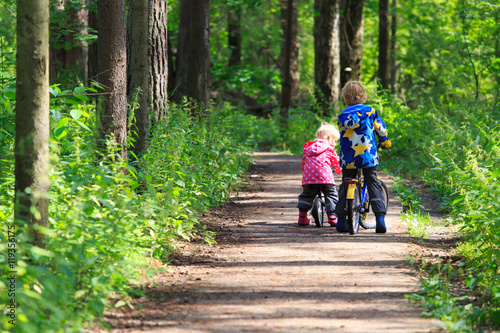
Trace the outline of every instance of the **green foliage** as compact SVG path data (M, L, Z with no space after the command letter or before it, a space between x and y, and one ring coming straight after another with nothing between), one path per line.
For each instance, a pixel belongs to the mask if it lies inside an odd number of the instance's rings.
M443 144L442 150L435 151L433 156L438 170L438 183L449 195L447 205L456 218L463 223L461 232L466 236L467 242L458 250L470 261L470 265L479 268L471 273L486 293L492 297L493 304L499 305L499 296L496 291L500 289L500 280L498 274L498 269L500 257L500 250L498 250L500 221L498 213L500 206L498 177L500 173L500 153L498 146L500 139L498 132L498 106L493 105L483 107L481 116L473 120L463 114L460 129L468 134Z
M402 222L406 227L409 234L414 237L424 238L428 236L429 232L426 227L433 224L432 220L429 214L423 213L424 207L420 198L419 198L417 189L400 177L395 177L394 180L393 190L397 193L396 199L401 201L403 208L403 212L400 213L402 220Z
M215 64L211 68L211 79L214 84L214 89L225 91L237 91L256 99L258 103L268 103L279 100L281 78L279 67L279 60L281 40L280 17L280 6L278 1L237 1L219 0L211 3L210 38L210 44L217 46L211 49L211 61ZM242 45L241 66L228 67L228 61L231 51L228 47L227 18L229 8L235 9L239 8L241 12L241 31Z
M303 146L306 141L310 141L314 139L314 135L318 127L325 121L329 122L331 119L319 115L310 108L300 108L290 109L288 120L286 127L280 124L280 116L278 111L273 112L268 118L259 118L255 117L251 125L253 134L257 145L261 150L287 151L300 156L303 152Z
M283 56L283 32L281 28L281 6L279 1L248 0L219 0L211 2L210 10L210 29L211 61L214 65L211 69L211 78L214 83L214 89L221 90L236 90L256 99L260 103L269 103L273 101L279 101L282 80L280 68ZM314 1L298 1L298 38L300 42L299 55L300 81L303 88L302 95L308 95L314 85L314 42L312 33L314 20ZM229 68L227 64L231 49L228 48L227 17L228 8L237 8L241 9L242 65ZM177 7L169 10L170 17L175 16L178 11ZM176 26L176 24L169 21L169 25ZM176 32L172 38L176 41Z
M238 93L246 95L255 99L257 103L264 104L279 101L279 97L277 93L280 91L280 87L281 81L280 74L277 69L266 69L249 65L244 66L226 67L226 64L218 63L211 68L211 77L214 81L213 89L224 91L238 91Z
M407 232L414 237L424 238L428 236L429 232L426 227L433 224L430 215L422 212L418 210L417 211L409 210L401 214L402 222L407 228Z
M414 1L400 0L394 14L398 16L396 52L393 56L398 66L398 95L402 97L405 107L411 106L411 111L427 104L450 104L457 98L469 98L490 99L498 96L498 86L500 75L499 45L496 38L500 29L500 7L497 1L489 0L461 1L419 0L417 6ZM211 76L216 89L234 89L238 91L247 91L260 102L279 100L281 75L280 68L282 58L283 32L281 28L281 10L279 1L216 0L210 3L210 42ZM298 18L299 62L301 90L300 97L296 102L305 105L314 88L314 0L298 2ZM378 1L365 1L364 11L363 82L374 82L378 65ZM230 53L227 40L227 8L241 9L242 65L236 68L228 68L227 64ZM179 11L179 2L171 2L169 6L169 30L173 48L176 48Z
M148 153L143 156L134 170L134 174L143 186L144 195L156 196L157 204L163 207L174 228L169 230L168 224L157 224L158 243L164 246L155 249L155 255L166 254L162 252L169 249L163 245L170 243L170 237L175 234L188 238L192 236L197 222L195 213L204 211L211 206L218 205L224 200L228 198L229 192L239 178L238 177L248 164L247 145L251 143L251 138L245 139L239 132L238 124L241 120L241 114L227 107L212 110L208 119L193 119L187 116L186 110L191 107L187 104L182 107L173 106L169 109L168 120L151 130L155 134L149 142ZM156 210L150 210L151 218L157 215Z
M198 217L208 208L224 201L249 163L248 148L252 141L238 126L246 122L248 117L228 107L213 108L208 119L193 119L188 116L191 105L172 106L166 123L160 123L153 129L148 150L137 162L129 164L122 160L110 137L107 143L107 152L97 151L95 127L97 122L95 106L86 93L96 91L95 87L77 87L71 90L62 90L57 86L51 86L50 150L51 154L49 228L39 230L47 235L44 249L30 245L26 225L18 221L16 235L16 283L17 321L16 332L47 332L82 331L85 326L102 317L104 310L109 307L127 305L130 298L140 294L139 281L155 272L148 263L152 258L166 263L177 239L189 239L199 234L208 242L213 242L213 234L200 226ZM0 96L2 121L0 125L2 161L0 165L0 218L2 231L11 225L13 217L14 169L13 143L14 131L14 91L4 88ZM11 298L4 282L0 282L0 305L5 308ZM6 254L7 233L1 233L0 250ZM1 256L0 267L8 268L7 256ZM4 316L0 327L7 329L9 317ZM109 303L110 294L119 299L117 303Z
M476 1L461 1L459 8L459 13L461 21L461 37L459 49L465 71L471 72L475 80L475 95L477 99L483 87L483 83L488 83L486 93L494 92L494 87L491 74L496 72L498 76L498 65L499 59L496 59L498 51L498 41L496 37L500 31L500 26L497 21L500 17L500 4L496 1L474 0Z
M442 206L451 214L451 220L460 227L460 235L464 238L464 242L457 251L464 259L464 268L468 269L463 280L470 288L483 295L487 301L482 309L485 322L497 324L496 318L500 304L500 283L498 272L500 253L498 248L500 221L497 213L500 208L498 178L500 174L499 126L498 102L487 102L477 103L466 100L456 100L452 103L444 104L435 104L426 100L421 101L422 105L416 109L407 108L389 99L382 99L384 115L393 143L392 152L387 159L389 169L394 171L421 177L436 190L443 202ZM447 289L443 289L438 292L430 292L427 287L434 286L435 282L424 281L424 291L426 302L433 304L432 315L458 327L455 331L476 325L478 310L471 304L465 305L449 295ZM404 204L412 209L402 218L414 229L423 231L419 224L423 217L416 210L420 204L410 187L401 186L396 182L396 188ZM470 313L472 317L468 316L464 317L465 322L457 321L465 313ZM439 285L449 283L440 280Z
M16 0L3 0L0 6L1 10L0 11L0 51L2 56L9 52L14 52L16 45ZM2 59L1 63L4 63L5 59ZM14 58L10 59L14 61Z
M475 97L490 98L495 96L498 84L494 77L499 75L498 60L495 56L495 39L500 27L498 19L499 7L497 1L457 1L423 0L416 7L412 1L399 1L398 13L401 18L398 22L398 41L397 60L401 65L399 84L406 101L414 106L420 105L423 98L431 100L435 103L452 103L458 97Z
M396 198L401 201L404 210L415 210L417 211L422 209L423 207L421 199L418 197L418 193L416 188L408 184L403 178L399 177L395 177L394 181L393 190L398 194Z
M487 311L482 307L469 303L470 300L468 296L463 296L455 297L451 295L451 291L449 285L450 281L459 273L450 263L443 264L439 257L438 262L430 267L428 276L422 278L422 282L423 286L422 290L407 297L410 302L414 302L427 309L427 312L423 313L424 317L433 317L442 320L446 331L454 333L463 332L477 332L480 325L486 323Z
M51 58L51 70L57 72L56 77L51 77L51 82L63 83L68 86L73 86L78 84L85 79L74 67L71 69L68 63L72 61L64 58L68 55L63 53L75 48L85 48L90 45L97 42L97 31L91 28L82 22L83 16L83 12L97 12L97 0L91 0L82 1L78 0L67 0L63 2L53 1L49 1L50 18L49 35ZM79 19L74 18L76 13Z

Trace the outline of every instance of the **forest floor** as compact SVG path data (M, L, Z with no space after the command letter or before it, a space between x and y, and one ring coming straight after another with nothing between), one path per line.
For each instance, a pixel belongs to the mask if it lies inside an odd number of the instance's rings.
M109 312L104 319L114 332L391 332L443 332L439 321L421 317L423 309L409 303L405 296L419 288L419 271L408 264L408 258L448 257L453 241L452 233L446 227L437 227L424 242L408 235L400 217L401 205L391 192L390 206L386 219L389 233L381 235L372 230L361 229L357 236L339 232L328 225L318 228L313 225L302 227L297 226L298 211L296 207L297 197L301 190L301 157L268 153L259 153L242 188L223 206L204 215L203 222L209 230L215 231L217 244L209 245L200 240L180 245L165 273L158 274L146 290L146 296L132 300L134 309L124 306ZM383 181L391 188L392 178L380 172ZM437 207L430 205L429 212L439 218ZM425 202L431 204L436 201L430 196Z

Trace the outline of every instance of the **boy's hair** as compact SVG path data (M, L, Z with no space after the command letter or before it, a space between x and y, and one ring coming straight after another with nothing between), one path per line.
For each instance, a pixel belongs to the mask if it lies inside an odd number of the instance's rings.
M317 129L315 136L316 134L316 138L321 139L326 139L327 136L330 136L338 140L340 139L340 134L337 128L334 126L325 122Z
M342 95L346 104L349 106L355 104L361 104L365 103L367 99L367 95L365 90L362 84L356 81L348 81L342 90Z

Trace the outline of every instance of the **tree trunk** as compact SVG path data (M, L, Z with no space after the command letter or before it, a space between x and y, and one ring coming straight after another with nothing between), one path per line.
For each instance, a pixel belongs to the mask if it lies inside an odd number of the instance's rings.
M364 38L364 4L365 0L343 0L341 3L342 15L340 19L340 43L341 75L341 87L344 87L347 82L352 80L361 81L362 71L363 44Z
M177 101L180 102L185 97L194 102L205 110L208 108L209 96L209 33L209 0L182 0L181 5L180 19L178 39L178 61L176 83L177 81ZM192 112L197 113L196 109L192 108Z
M16 224L22 224L27 223L34 244L43 248L43 236L34 225L48 226L49 157L49 110L50 106L49 93L49 0L17 0L17 54L16 105L15 162L15 208L14 219Z
M397 25L398 21L397 10L397 0L392 0L392 4L391 27L391 37L390 56L391 62L390 60L391 82L391 94L396 95L398 90L397 81L398 69L396 60L397 40Z
M127 31L128 36L127 41L128 50L127 54L129 61L127 62L128 66L127 95L129 105L133 106L133 110L135 117L132 127L133 150L137 157L146 150L147 146L148 124L149 126L148 115L149 74L148 41L148 29L149 19L148 0L128 0Z
M315 58L315 89L318 102L322 107L327 107L339 100L340 92L340 62L339 17L339 0L315 0L315 12L317 13L314 19L314 36Z
M77 73L84 81L87 77L87 64L88 58L87 43L76 38L76 32L86 33L86 27L88 24L88 10L84 8L84 0L78 0L77 4L74 0L66 0L66 10L68 11L69 17L68 27L69 29L68 33L65 37L66 46L65 53L65 68L73 73Z
M124 0L98 0L98 63L99 81L105 89L105 93L102 98L101 109L99 112L101 149L107 135L114 134L114 140L118 147L122 149L122 156L125 160L127 156L126 137L127 109L126 80L126 5Z
M168 93L168 85L169 75L168 67L169 63L168 58L168 36L167 13L167 1L161 0L149 0L149 85L150 89L149 96L149 109L153 116L154 122L165 119L167 113Z
M88 75L87 73L88 78L92 80L96 80L98 75L98 58L97 45L97 41L93 41L88 47L88 63L87 67ZM96 4L92 2L94 7L89 8L88 21L88 26L92 31L91 33L96 34L98 27L97 11Z
M242 7L240 2L236 5L228 5L228 47L230 50L230 56L228 60L228 67L241 65L241 21Z
M380 81L378 86L382 89L390 89L390 21L390 15L389 0L379 0L379 44L378 67L378 77Z
M297 0L282 0L282 9L283 7L283 1L287 2L286 30L284 31L285 43L283 59L282 72L282 76L283 80L281 98L281 119L284 123L288 123L288 112L291 104L292 94L292 82L291 67L292 59L292 46L293 14L294 2Z
M291 77L291 99L293 100L299 97L300 81L300 77L298 55L299 51L298 32L298 5L296 0L292 2L293 9L291 19L291 30L288 30L289 15L288 14L288 0L281 0L281 27L283 32L283 36L287 37L287 32L290 31L290 67L289 69ZM282 58L281 67L282 73L285 73L285 60L284 51L287 45L283 43L281 60ZM285 42L286 38L283 39Z

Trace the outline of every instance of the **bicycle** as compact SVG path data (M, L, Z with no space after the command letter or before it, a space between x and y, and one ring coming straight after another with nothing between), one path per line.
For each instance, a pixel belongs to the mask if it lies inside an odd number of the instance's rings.
M362 169L357 169L357 178L345 178L345 187L347 184L346 199L347 220L346 220L348 229L350 234L357 234L359 229L359 225L366 229L372 229L376 227L376 221L368 222L368 214L370 210L370 204L369 195L367 189L367 185L364 181L364 177L361 176L362 172ZM389 196L386 184L378 177L380 182L382 191L384 204L387 210L389 204Z
M369 195L367 189L367 185L364 181L364 177L362 177L362 170L358 169L357 178L348 178L344 181L347 186L346 202L347 218L346 220L348 229L350 234L357 234L360 225L365 229L372 229L376 227L376 223L374 220L370 222L368 219L368 214L370 210L370 206ZM379 177L382 191L384 204L387 210L389 204L389 196L387 186Z

